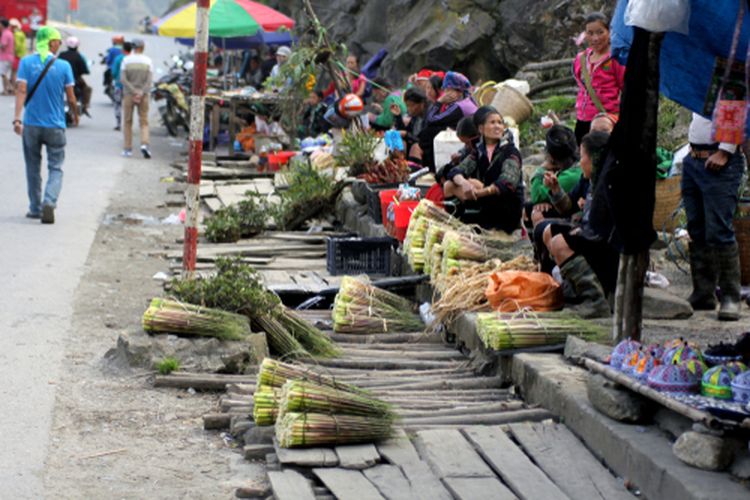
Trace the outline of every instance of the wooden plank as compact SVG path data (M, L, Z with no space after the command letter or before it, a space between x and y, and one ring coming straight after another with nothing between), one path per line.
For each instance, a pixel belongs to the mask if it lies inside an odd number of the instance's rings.
M335 451L339 460L339 466L346 469L355 469L359 470L371 467L380 461L380 456L373 444L356 445L336 446Z
M411 500L418 497L418 493L419 485L414 484L414 490L411 484L402 471L400 467L393 465L382 464L362 471L365 476L378 490L387 500Z
M429 430L417 432L417 445L422 455L439 478L456 477L472 478L481 477L495 477L495 475L470 444L458 430L453 429L449 430Z
M517 497L504 485L496 478L463 478L449 477L444 479L445 485L457 500L517 500Z
M564 499L569 497L552 482L511 440L499 427L492 427L474 426L463 429L464 434L474 445L485 460L491 465L493 469L518 497L523 500L552 499Z
M545 473L564 491L572 498L597 498L619 500L632 499L632 496L615 478L564 425L553 423L534 424L526 423L510 424L510 431L524 450ZM569 465L575 463L575 468Z
M268 476L274 496L278 500L315 500L315 496L309 481L299 473L290 469L280 471L269 471Z
M203 202L204 202L211 212L215 212L224 207L223 203L219 199L215 197L209 197L203 198Z
M415 494L414 498L422 500L449 500L453 498L426 463L422 461L408 437L403 433L376 446L382 457L390 463L399 466L411 484L415 486Z
M384 498L378 491L372 483L370 483L360 471L332 468L326 469L316 468L312 472L319 478L338 500L384 500Z
M309 467L334 467L338 465L339 461L337 455L332 449L328 448L289 449L280 447L275 439L274 446L278 459L281 464L291 464Z

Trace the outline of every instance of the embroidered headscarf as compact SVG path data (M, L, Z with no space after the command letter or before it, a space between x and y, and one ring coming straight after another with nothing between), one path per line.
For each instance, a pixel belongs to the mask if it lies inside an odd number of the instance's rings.
M471 86L471 84L468 78L462 74L457 72L447 71L443 79L442 88L444 90L449 89L454 89L459 91L466 95L468 94Z
M50 53L49 46L49 42L55 40L63 41L60 32L55 28L47 26L43 26L36 32L36 48L42 61L44 63Z

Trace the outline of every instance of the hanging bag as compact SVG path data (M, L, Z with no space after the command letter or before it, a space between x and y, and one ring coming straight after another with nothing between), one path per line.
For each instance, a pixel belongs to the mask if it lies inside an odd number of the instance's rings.
M741 32L745 10L745 0L740 0L740 6L733 36L731 48L722 80L712 118L712 137L714 142L734 144L744 144L747 116L747 101L748 73L747 62L745 66L745 78L744 87L740 82L730 81L730 74L735 61L736 52ZM750 57L750 43L748 49L748 57Z
M688 35L690 14L690 0L630 0L625 11L625 24L629 26L636 26L652 32L677 32Z
M594 104L600 113L605 113L607 112L592 85L591 75L588 67L588 63L585 51L580 53L579 57L579 61L581 69L581 75L588 94Z
M50 56L50 59L43 69L42 73L40 75L36 81L27 95L24 102L24 107L27 106L31 99L35 93L39 85L50 68L53 65L56 58L55 56Z

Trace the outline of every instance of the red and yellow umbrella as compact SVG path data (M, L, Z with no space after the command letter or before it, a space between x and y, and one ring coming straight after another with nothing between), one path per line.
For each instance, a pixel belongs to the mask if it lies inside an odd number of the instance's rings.
M294 20L267 6L250 0L211 0L211 5L209 13L209 36L222 38L252 36L261 30L268 32L273 32L283 27L289 29L294 27ZM166 15L156 23L159 35L181 38L190 38L195 37L196 3L192 2Z

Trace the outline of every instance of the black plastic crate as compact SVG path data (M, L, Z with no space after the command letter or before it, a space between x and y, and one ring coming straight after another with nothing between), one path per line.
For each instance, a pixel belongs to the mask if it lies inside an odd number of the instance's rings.
M376 274L390 276L391 272L391 259L393 248L397 243L395 239L388 237L380 237L366 238L354 237L350 238L330 237L327 241L327 272L332 275L353 274Z
M387 183L385 184L367 184L367 197L368 215L375 221L373 222L383 224L380 199L380 192L389 189L398 189L401 183Z

